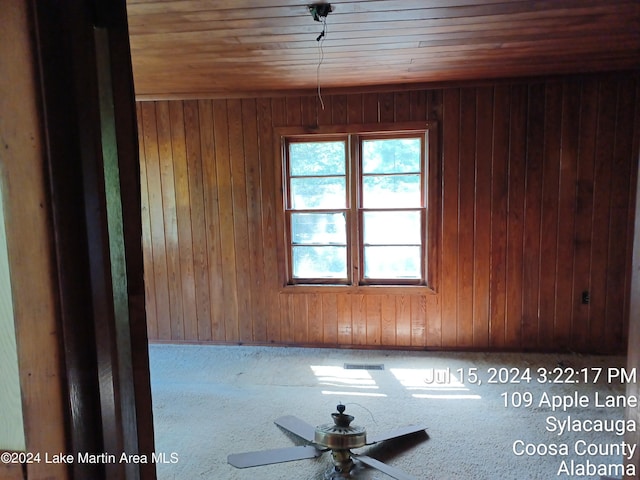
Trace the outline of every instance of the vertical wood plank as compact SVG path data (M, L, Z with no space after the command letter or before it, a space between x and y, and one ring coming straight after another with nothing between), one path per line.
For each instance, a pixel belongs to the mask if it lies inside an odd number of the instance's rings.
M354 345L366 345L367 337L366 300L365 302L366 296L361 294L350 295L351 303L351 318L353 341L352 339Z
M287 108L286 103L284 98L275 98L271 100L272 115L273 127L279 127L287 125Z
M354 343L351 302L352 302L352 296L345 294L337 294L338 332L338 343L341 345L349 345Z
M160 166L162 198L162 206L164 217L164 227L169 296L171 340L184 340L184 324L182 304L183 298L180 266L176 203L171 127L168 102L163 101L156 104L156 117Z
M193 242L193 258L195 282L197 318L189 319L191 325L190 331L197 330L201 324L204 336L208 335L211 328L209 325L211 313L209 298L209 283L207 238L205 218L204 189L202 167L202 159L200 147L200 131L199 126L198 103L195 99L184 102L184 121L186 136L187 166L189 173L189 203L191 210L191 234Z
M545 84L534 84L529 87L526 167L525 206L523 256L523 314L522 333L523 345L528 348L533 348L539 346L539 312L540 270L541 216L542 168L544 146L544 108Z
M571 343L577 351L584 351L588 349L590 338L590 305L582 303L581 298L582 292L590 292L591 252L594 205L594 174L598 105L598 81L592 78L584 81L581 88L580 115L580 128L577 164L577 175L576 214L574 230L574 236L575 250L573 260L573 281L572 339Z
M473 343L475 347L485 348L489 346L489 318L491 242L491 195L493 143L493 118L494 92L492 86L477 89L476 133L476 143L475 212L474 267L473 330Z
M331 97L332 119L332 125L345 125L347 122L347 97L344 95L335 95Z
M295 318L294 305L295 295L279 295L281 312L281 318L280 322L281 326L281 341L284 343L295 343Z
M596 142L596 150L594 180L594 210L593 217L591 258L592 262L591 276L590 321L590 351L604 351L602 339L606 339L606 300L609 245L609 226L612 171L611 166L613 162L615 121L617 102L611 101L611 92L617 90L615 82L608 79L600 82Z
M410 121L420 121L427 120L428 115L427 96L427 90L411 91L410 94Z
M324 343L324 326L323 324L325 313L323 309L322 294L314 293L308 296L308 342L315 345Z
M411 346L411 306L410 297L405 295L395 295L396 305L396 341L395 346Z
M265 299L266 331L266 339L270 342L279 342L280 338L279 292L279 270L277 253L278 249L277 240L277 226L276 222L277 214L276 194L277 188L275 184L276 159L273 158L274 147L273 142L273 122L271 101L267 99L257 99L259 141L258 139L260 175L262 183L262 238L264 259L263 264L263 286Z
M244 144L244 156L246 179L246 195L248 234L248 261L250 270L251 312L252 329L253 333L252 340L258 342L264 342L267 338L267 327L264 273L264 260L265 256L263 245L265 238L262 221L262 199L263 197L258 132L258 125L256 100L246 98L242 103L242 124Z
M527 86L514 86L511 91L510 140L508 172L509 176L507 254L507 268L506 281L507 287L506 304L506 344L518 349L522 344L522 334L523 264L524 258L523 254L525 206L524 190L525 192L526 160Z
M442 328L441 315L442 317L441 308L440 295L428 295L425 297L426 307L426 317L427 325L425 346L438 348L442 347Z
M359 124L363 123L363 117L362 94L352 94L347 96L347 123L352 124Z
M457 266L458 273L457 280L458 325L456 346L463 347L469 347L473 345L473 324L474 274L474 251L475 245L474 238L475 226L474 222L475 210L475 170L476 156L475 147L477 134L476 129L476 90L472 88L461 89L460 102L460 120L459 190L458 236L459 240Z
M442 146L443 154L443 197L442 272L441 280L442 284L441 292L442 300L442 341L444 345L457 345L457 333L458 311L457 296L458 274L458 208L459 204L458 197L459 188L458 179L459 172L458 161L459 153L460 109L460 91L456 89L448 89L444 91L443 102L443 134L444 138Z
M322 319L323 337L323 343L326 345L338 345L338 304L337 295L333 293L329 293L321 296Z
M426 305L426 301L424 295L413 295L410 297L411 307L411 345L417 347L421 347L427 344L426 329L427 318Z
M626 241L629 236L629 203L630 180L633 176L631 164L628 159L632 157L634 129L634 118L636 103L635 86L632 79L622 79L617 82L617 108L616 125L614 133L614 141L613 162L611 166L612 174L609 225L609 263L607 271L608 277L606 295L606 309L605 316L607 324L604 344L605 352L619 351L624 348L624 342L625 336L622 330L627 323L623 316L625 308L625 300L627 288L626 282L631 255Z
M231 179L232 211L234 259L236 278L236 292L237 318L239 341L244 342L253 342L252 307L252 295L253 291L251 273L249 241L247 191L247 173L245 168L244 133L241 100L235 99L226 101L229 142L229 158L231 169Z
M381 344L388 346L396 346L396 325L397 321L396 312L396 303L394 295L384 295L381 301Z
M315 98L317 106L318 121L318 125L332 125L332 97L330 96L323 97L322 103L317 96L313 98Z
M390 123L394 121L395 117L395 111L394 94L392 93L387 92L378 94L378 114L379 122L384 123Z
M224 298L220 236L219 206L213 118L213 108L210 100L200 100L195 104L188 101L185 105L185 124L187 131L187 150L188 154L190 195L192 211L193 256L196 281L196 303L198 323L199 339L206 341L207 337L216 341L225 341Z
M317 97L312 96L301 97L302 124L308 127L318 127Z
M287 126L298 126L302 125L301 97L285 97L286 115L285 120Z
M229 342L236 342L240 340L240 330L238 322L238 302L236 256L234 213L234 203L229 138L229 126L226 101L220 100L214 100L213 108L215 156L218 191L219 207L218 211L221 247L223 290L223 305L225 329L225 340Z
M443 90L434 90L427 93L427 120L437 120L442 118L443 110Z
M545 95L544 130L545 143L544 148L544 158L542 164L542 192L541 225L542 233L540 243L540 297L538 326L540 346L544 348L550 348L553 343L556 301L556 270L558 242L558 207L562 141L561 136L561 123L563 119L563 113L562 109L563 97L562 84L558 82L552 82L547 85Z
M142 230L142 241L144 265L145 285L145 304L147 319L147 332L149 340L158 340L158 331L155 289L155 278L153 270L153 249L151 233L150 204L148 191L147 162L145 151L145 129L150 127L143 122L142 109L142 104L138 103L136 109L137 115L139 142L140 171L141 183L141 208Z
M566 82L564 86L562 106L562 122L561 129L562 147L560 161L560 174L558 196L558 235L557 239L556 292L555 326L549 342L553 341L554 347L564 349L569 348L572 335L572 310L575 294L573 290L573 259L576 253L575 248L575 220L577 216L576 209L577 160L579 152L580 104L580 89L576 84Z
M292 299L292 305L291 322L293 329L293 335L290 340L295 342L297 344L305 344L309 342L308 306L307 299L308 295L304 294L297 294L293 295L289 295Z
M410 121L411 117L411 99L410 92L396 92L394 95L394 120L397 122L401 122Z
M144 138L147 180L149 200L149 212L151 228L151 238L153 257L153 272L155 287L155 294L158 330L157 335L158 340L171 340L171 333L168 276L164 229L164 215L162 201L162 187L159 158L155 103L144 103L142 107L142 121L145 126L144 133Z
M363 111L362 115L363 119L363 123L368 124L379 123L379 108L378 95L374 93L365 93L362 97Z
M506 326L506 297L507 284L506 279L507 257L507 231L509 182L508 174L510 112L510 88L506 86L500 86L495 88L493 126L492 187L491 210L490 297L489 302L490 308L489 320L490 324L490 346L500 348L505 346L506 342L505 334Z
M382 296L378 295L367 295L365 308L366 312L366 345L377 346L381 345L382 313L381 304Z
M180 279L182 299L182 308L184 315L184 339L191 339L196 338L204 340L211 340L210 321L204 322L204 338L200 338L196 303L196 291L194 273L190 194L185 135L185 125L182 102L169 102L169 116L171 128L171 141L174 175L176 206L176 215L180 268Z

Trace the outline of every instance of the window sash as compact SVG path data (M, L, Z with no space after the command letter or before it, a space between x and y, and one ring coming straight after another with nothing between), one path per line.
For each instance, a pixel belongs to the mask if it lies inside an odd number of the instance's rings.
M426 207L409 209L359 209L358 214L358 229L360 233L359 246L360 255L359 260L359 270L361 274L359 281L359 285L424 285L426 277L426 235L427 231L426 214L427 210ZM399 242L375 243L367 242L365 238L366 232L365 220L364 218L367 213L376 213L374 212L392 213L417 212L418 216L419 242ZM370 247L414 247L419 249L419 277L399 277L367 276L366 251Z
M289 283L294 284L351 284L352 280L352 264L351 260L352 256L352 246L351 235L349 226L351 223L351 213L349 209L324 210L302 210L286 209L285 221L287 233L287 253L288 275ZM342 247L346 249L345 270L345 275L338 277L323 277L295 276L294 253L295 247ZM342 214L345 218L345 243L323 242L310 242L304 243L300 242L294 243L292 223L292 216L301 214L317 215L328 214Z

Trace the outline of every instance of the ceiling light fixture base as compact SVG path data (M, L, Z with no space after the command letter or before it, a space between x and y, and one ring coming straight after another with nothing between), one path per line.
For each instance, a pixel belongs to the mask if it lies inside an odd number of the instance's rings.
M329 3L315 3L307 6L309 11L315 21L319 22L326 18L333 9L332 5Z

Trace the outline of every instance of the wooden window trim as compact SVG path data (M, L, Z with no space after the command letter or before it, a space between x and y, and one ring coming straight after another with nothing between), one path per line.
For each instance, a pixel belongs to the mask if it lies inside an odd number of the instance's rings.
M275 215L278 239L276 247L278 256L278 279L281 293L328 293L420 295L437 293L440 274L439 270L441 250L441 215L442 168L438 148L438 126L436 121L385 124L337 125L312 128L302 126L274 128L274 160L278 162L274 170L277 176L276 184L281 186L277 192L278 200ZM356 220L348 222L347 240L348 276L356 269L357 276L344 283L338 283L331 278L325 283L290 282L291 250L289 246L289 223L286 211L288 203L288 189L285 184L287 177L287 164L285 160L287 141L291 136L303 140L318 140L322 137L347 138L349 152L353 160L347 162L347 169L360 168L360 138L393 135L409 135L417 131L425 131L425 144L426 160L422 179L426 177L426 183L421 190L421 194L426 196L426 202L421 219L421 229L426 240L422 242L423 256L423 281L419 283L398 283L396 279L388 282L376 280L375 284L362 283L359 271L362 267L360 248L352 248L354 242L360 243L357 237L360 231L361 211L356 204ZM359 202L358 172L347 171L347 175L351 182L346 215L352 215L352 202ZM355 136L359 137L358 141L351 141Z

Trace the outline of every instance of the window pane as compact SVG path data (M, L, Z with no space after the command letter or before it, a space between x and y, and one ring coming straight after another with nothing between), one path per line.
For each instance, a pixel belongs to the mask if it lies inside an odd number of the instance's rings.
M296 209L340 209L346 207L346 200L345 177L307 177L303 178L291 178L291 208Z
M374 246L370 247L364 247L364 262L365 278L392 279L417 279L421 278L420 256L420 247L408 246Z
M346 247L330 246L293 246L293 274L294 278L311 278L342 279L347 278L346 257Z
M396 175L384 176L372 175L363 177L363 208L388 208L421 207L420 177L419 173L414 175Z
M346 245L346 219L344 213L319 213L315 214L303 213L291 214L292 243L297 244L335 244Z
M294 142L289 144L289 171L291 176L343 175L345 174L345 141L325 141L323 142Z
M403 211L381 212L363 212L364 236L364 244L385 245L394 244L399 245L405 244L421 245L421 231L420 212L416 211Z
M397 173L420 172L421 152L421 138L406 138L404 139L395 139L363 140L362 145L362 163L363 173Z

